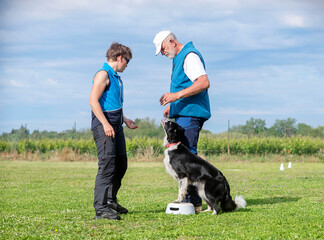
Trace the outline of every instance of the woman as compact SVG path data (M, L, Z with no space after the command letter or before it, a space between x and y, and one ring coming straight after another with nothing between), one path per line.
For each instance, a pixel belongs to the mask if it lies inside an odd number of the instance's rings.
M107 51L106 55L108 63L104 63L103 67L95 75L90 95L90 103L92 110L92 120L91 127L96 145L98 158L98 170L95 183L94 196L94 207L96 211L95 219L99 219L103 218L115 220L120 220L118 213L125 214L129 211L117 203L117 193L121 185L121 182L127 168L127 159L125 139L122 124L125 123L129 129L133 129L137 128L134 122L123 115L123 83L120 77L117 73L122 72L126 69L127 65L132 57L132 53L130 48L115 42L110 47Z

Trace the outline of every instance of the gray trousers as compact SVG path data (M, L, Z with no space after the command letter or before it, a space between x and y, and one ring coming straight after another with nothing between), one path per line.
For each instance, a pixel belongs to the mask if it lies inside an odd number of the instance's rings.
M118 191L121 185L122 178L123 178L127 169L127 159L125 139L123 129L123 127L121 126L114 128L115 132L115 138L112 138L105 135L102 124L101 124L93 129L93 137L96 144L97 149L98 161L98 170L95 183L94 194L94 207L96 211L108 211L109 209L107 202L110 201L116 201Z

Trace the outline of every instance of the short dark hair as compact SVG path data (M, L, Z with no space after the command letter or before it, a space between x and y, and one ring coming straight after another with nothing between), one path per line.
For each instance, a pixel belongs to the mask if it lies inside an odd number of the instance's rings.
M106 53L106 56L108 61L111 60L116 61L118 56L122 56L127 58L130 59L132 58L132 52L130 48L119 43L115 42L113 42L110 46Z

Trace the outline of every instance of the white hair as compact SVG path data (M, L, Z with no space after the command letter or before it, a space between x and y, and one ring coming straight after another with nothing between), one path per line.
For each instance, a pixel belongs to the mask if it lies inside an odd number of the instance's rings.
M169 41L170 39L177 40L177 38L174 33L171 32L166 38L165 40Z

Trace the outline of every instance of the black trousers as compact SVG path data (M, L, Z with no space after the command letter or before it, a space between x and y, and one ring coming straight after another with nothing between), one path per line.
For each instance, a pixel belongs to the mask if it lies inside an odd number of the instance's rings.
M98 161L98 170L95 183L94 194L94 207L96 211L108 211L109 209L107 202L110 201L116 201L118 191L121 185L121 181L125 174L127 169L127 158L125 138L124 136L123 127L121 126L114 128L115 132L115 138L112 138L105 135L102 124L101 124L93 129L93 137L96 144L97 149Z

